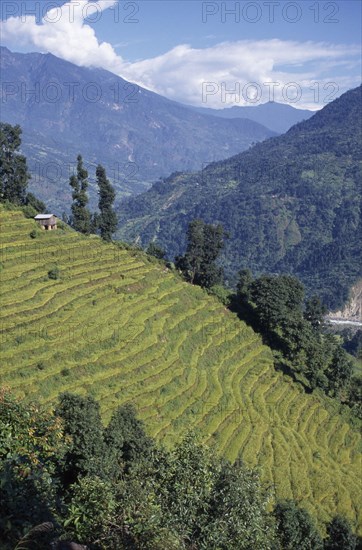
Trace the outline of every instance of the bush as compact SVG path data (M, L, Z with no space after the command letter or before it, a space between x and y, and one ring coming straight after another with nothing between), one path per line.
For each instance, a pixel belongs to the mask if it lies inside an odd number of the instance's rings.
M164 249L158 245L153 242L151 242L148 247L146 251L147 254L161 260L164 259L165 255L166 254Z
M60 271L58 267L56 265L55 267L51 269L48 271L48 275L49 279L56 280L58 280L60 277Z
M325 550L355 550L357 542L350 525L346 518L336 515L332 520L327 526L327 538L325 541Z
M290 500L277 503L274 512L274 516L276 520L277 530L277 536L284 550L293 550L298 548L298 550L323 550L323 544L322 539L312 519L306 510L298 507L294 501Z
M231 291L221 285L213 285L208 291L209 294L214 296L222 303L226 306L229 306L230 304L232 293Z
M22 207L23 212L26 218L34 218L38 213L38 212L34 207L30 205L25 205L27 206Z
M44 212L46 211L46 207L45 203L40 200L34 195L31 193L27 193L25 201L26 206L30 206L31 207L38 213Z
M38 234L38 233L35 229L31 231L29 235L32 239L33 239L37 238Z

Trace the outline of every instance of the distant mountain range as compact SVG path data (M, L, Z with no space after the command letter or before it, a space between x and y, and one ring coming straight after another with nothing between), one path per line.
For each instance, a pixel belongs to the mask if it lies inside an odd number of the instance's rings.
M77 156L81 152L92 176L98 163L105 164L108 175L117 188L118 197L144 190L154 181L175 171L199 169L213 161L225 158L249 148L252 144L276 134L259 123L246 119L235 119L229 120L207 114L199 114L192 109L134 85L105 70L79 67L49 54L32 53L28 54L11 53L7 48L0 48L3 86L1 92L1 119L12 124L20 124L23 129L23 152L26 156L33 177L30 188L53 209L58 213L69 208L71 200L68 180ZM93 184L90 192L94 207L96 194Z
M298 109L290 105L270 101L270 102L255 106L237 106L221 109L213 109L201 107L195 107L194 109L201 114L208 114L228 119L235 118L242 118L252 120L265 126L277 133L283 133L289 130L292 126L301 121L306 120L313 116L314 112L309 110Z
M170 257L184 252L187 225L192 219L200 218L209 223L221 223L229 234L223 257L223 263L230 283L235 283L238 270L245 267L253 269L254 274L288 272L296 274L306 285L309 293L320 293L330 308L337 308L347 299L349 287L362 275L362 148L361 86L344 94L307 120L294 126L285 134L260 143L247 151L226 160L211 164L197 173L180 173L158 182L148 191L125 202L120 209L121 221L119 237L128 240L134 239L143 245L155 239L164 247Z

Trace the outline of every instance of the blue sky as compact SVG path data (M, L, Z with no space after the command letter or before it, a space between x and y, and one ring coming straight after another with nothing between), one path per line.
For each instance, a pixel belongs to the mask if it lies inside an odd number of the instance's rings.
M317 109L346 90L361 83L361 2L357 0L317 1L258 0L254 1L144 0L100 0L96 2L85 0L27 1L1 0L2 43L14 51L28 52L32 51L49 52L79 65L102 67L172 99L191 104L219 108L234 104L252 105L272 99L292 104L296 107Z

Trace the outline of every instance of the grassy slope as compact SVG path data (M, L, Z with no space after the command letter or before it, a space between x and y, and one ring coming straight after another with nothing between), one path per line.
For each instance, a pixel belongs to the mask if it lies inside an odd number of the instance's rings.
M1 223L0 233L1 331L2 354L1 383L9 385L18 396L51 404L62 390L93 394L100 402L104 418L108 419L115 407L127 401L134 401L151 434L169 444L193 427L200 429L206 440L232 460L240 454L249 466L261 465L263 480L274 485L277 498L293 497L323 521L339 511L361 526L362 516L358 517L358 497L360 493L360 436L337 414L333 414L330 403L315 395L308 396L294 383L274 370L270 351L255 333L200 289L183 283L159 263L151 262L141 253L127 251L102 242L96 237L85 238L68 229L50 233L43 232L35 239L29 238L36 222L25 219L21 212L6 211L0 207ZM50 280L47 273L55 264L61 269L61 279Z

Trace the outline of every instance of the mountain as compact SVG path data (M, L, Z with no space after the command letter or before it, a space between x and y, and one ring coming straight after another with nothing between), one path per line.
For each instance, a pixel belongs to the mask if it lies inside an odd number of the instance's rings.
M252 269L255 274L288 272L296 274L305 284L309 293L320 293L328 306L335 309L348 299L348 288L362 275L362 238L361 91L361 86L344 94L307 120L294 126L284 135L271 139L227 160L211 164L201 171L193 174L177 174L155 184L149 191L124 203L121 209L121 227L119 233L120 238L135 239L143 245L156 238L171 257L184 252L185 234L189 220L200 218L209 223L221 223L230 235L224 250L223 261L230 284L235 283L237 271L244 267Z
M34 220L25 218L21 211L6 209L0 204L1 288L1 382L26 403L36 400L50 409L63 391L92 396L99 402L104 421L108 421L118 405L132 402L149 433L169 446L194 428L219 453L233 461L240 456L247 467L259 467L263 483L269 488L271 498L293 498L319 520L321 526L338 512L348 517L356 528L362 526L361 509L358 505L361 492L360 455L361 436L357 419L355 427L338 410L335 401L317 392L306 394L301 385L274 369L272 352L255 332L215 299L199 288L185 283L163 264L139 251L115 244L106 244L96 236L84 237L61 223L56 231L41 231Z
M270 102L255 106L234 106L229 108L219 109L204 108L195 107L194 109L201 114L208 114L228 119L235 118L242 118L252 120L265 126L277 133L283 133L287 131L294 125L313 116L314 112L309 110L302 109L298 109L290 105L270 101Z
M259 124L249 120L225 120L212 116L199 114L188 108L128 82L105 70L79 67L49 54L23 54L11 53L7 48L1 48L2 96L1 118L4 122L20 124L24 130L22 150L27 157L30 170L33 176L30 189L58 213L69 209L71 201L69 178L75 164L77 155L81 153L94 180L95 166L99 163L105 164L108 175L117 189L118 197L143 190L159 177L178 170L193 170L201 168L212 161L228 157L250 147L252 143L270 137L274 133ZM92 181L90 191L93 207L96 192Z

